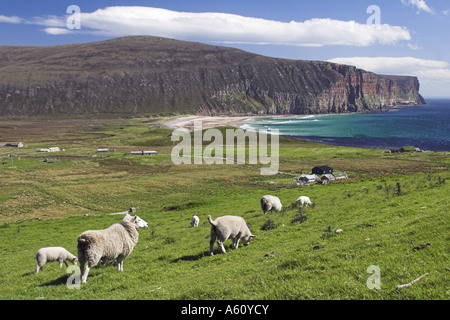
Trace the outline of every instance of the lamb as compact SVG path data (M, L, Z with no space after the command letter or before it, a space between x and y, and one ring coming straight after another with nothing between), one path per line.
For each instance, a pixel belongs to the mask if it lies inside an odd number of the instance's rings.
M114 224L107 229L99 230L91 230L83 232L78 238L78 257L82 274L82 283L86 283L90 268L96 266L100 261L105 262L109 260L117 262L119 271L123 271L123 262L128 255L132 252L134 247L138 241L139 234L137 228L148 228L148 223L137 216L132 216L128 214L123 219L121 223Z
M236 216L230 216L230 215L219 217L213 221L209 214L208 220L211 225L210 238L210 246L209 253L212 257L214 243L217 237L217 242L220 249L221 249L222 253L226 253L223 243L230 238L232 239L232 249L237 249L240 240L242 239L244 246L247 246L252 239L256 237L256 235L252 235L245 221L242 217Z
M199 221L199 217L195 215L193 215L190 223L192 227L198 227Z
M262 197L260 201L261 205L261 208L265 214L269 211L273 210L278 211L278 212L282 210L282 205L280 200L278 197L270 195L266 195Z
M304 204L313 206L314 208L314 203L312 203L309 197L305 196L300 196L296 201L296 203L299 203L301 207L302 206L304 205Z
M59 261L59 267L62 268L63 261L67 268L68 267L67 260L71 262L76 265L77 263L77 257L72 254L63 247L46 247L38 250L36 254L37 265L36 268L36 273L43 269L43 265L48 262Z

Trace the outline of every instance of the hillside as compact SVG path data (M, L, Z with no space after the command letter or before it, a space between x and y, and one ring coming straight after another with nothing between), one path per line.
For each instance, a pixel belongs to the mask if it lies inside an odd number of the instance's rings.
M132 116L182 113L210 115L263 114L302 114L373 111L400 105L414 105L426 103L419 93L419 83L416 77L378 75L350 66L317 61L304 61L272 58L258 55L232 48L146 36L132 36L97 42L54 46L0 46L0 116L15 117L29 116L71 118L81 117Z
M282 314L285 309L276 309L278 300L295 300L289 305L296 309L309 300L449 300L449 274L449 158L446 152L387 153L382 150L328 146L280 136L280 174L261 177L259 169L267 164L232 164L174 165L170 157L174 142L169 136L172 130L149 127L166 119L142 119L31 121L0 120L0 136L25 138L23 148L0 147L1 153L14 155L1 160L8 163L0 166L0 299L8 300L142 300L158 309L179 314L180 310L160 300L177 300L185 304L225 303L238 304L240 300L250 300L249 305L264 299L272 315ZM45 264L43 272L35 273L37 249L49 246L61 246L77 254L77 238L83 231L102 229L121 221L123 216L111 213L127 211L133 205L137 215L149 223L149 228L139 230L139 241L120 272L111 264L93 267L86 283L77 290L67 286L74 278L74 269L60 268L57 262ZM215 218L225 215L242 216L256 237L247 247L240 242L237 250L230 249L231 239L225 242L226 254L220 253L215 243L213 256L209 256L210 225L207 221L208 214ZM302 185L296 178L323 163L348 174L349 179L320 184ZM262 212L259 199L266 194L279 196L284 208L283 212ZM309 196L316 205L302 208L303 220L299 219L300 210L291 204L301 195ZM373 265L381 272L379 290L368 287L374 277ZM127 155L132 150L158 150L158 156ZM67 150L53 153L37 153L36 148L58 146ZM407 288L396 290L397 285L409 283L425 274L429 275ZM195 213L201 220L195 229L188 224ZM116 152L96 153L98 147L113 147Z

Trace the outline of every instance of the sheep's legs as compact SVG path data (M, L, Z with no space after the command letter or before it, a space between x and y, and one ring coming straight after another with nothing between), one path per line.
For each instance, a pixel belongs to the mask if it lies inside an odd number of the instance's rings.
M213 249L216 237L214 236L216 235L211 233L210 243L209 254L211 256L213 256Z
M90 269L89 267L89 263L87 264L86 265L83 271L82 278L82 283L86 283L88 274Z
M123 271L123 260L121 261L119 261L118 264L118 271Z
M219 240L217 242L220 249L221 249L222 253L226 253L226 251L223 245L223 242Z

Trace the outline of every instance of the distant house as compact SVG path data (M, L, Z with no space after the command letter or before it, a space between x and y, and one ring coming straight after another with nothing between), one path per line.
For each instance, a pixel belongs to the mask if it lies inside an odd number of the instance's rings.
M116 150L112 148L101 148L97 149L98 154L99 153L106 152L115 152Z
M12 147L22 147L24 146L22 142L13 142L11 143L6 143L5 146Z
M313 174L309 175L310 174L304 174L302 173L298 180L299 180L305 183L311 183L316 181L320 179L319 178L317 175Z
M339 171L341 172L333 173L333 174L336 180L337 178L337 180L344 179L348 179L348 175L343 171Z
M326 180L327 181L331 181L336 180L336 178L333 174L329 173L331 174L325 174L320 177L320 178L322 181L322 182Z
M57 152L61 151L59 147L51 147L49 148L42 148L36 149L36 152Z
M154 151L132 151L128 153L125 153L125 155L151 155L149 156L153 155L157 155L158 152L153 150Z
M333 169L331 167L327 166L323 165L325 166L318 166L313 168L312 170L312 174L320 175L329 174L333 173Z

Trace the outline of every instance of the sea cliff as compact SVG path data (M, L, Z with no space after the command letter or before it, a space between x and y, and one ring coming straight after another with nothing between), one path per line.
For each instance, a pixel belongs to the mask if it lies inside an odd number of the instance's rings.
M290 114L310 114L375 111L402 105L418 105L426 103L419 93L419 83L417 77L379 75L350 66L326 62L281 59L262 56L232 48L146 36L133 36L97 42L54 46L0 46L0 117L42 117L59 118L129 116L148 116L162 114L237 115Z

